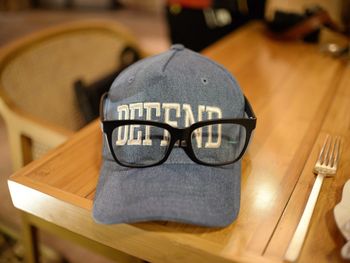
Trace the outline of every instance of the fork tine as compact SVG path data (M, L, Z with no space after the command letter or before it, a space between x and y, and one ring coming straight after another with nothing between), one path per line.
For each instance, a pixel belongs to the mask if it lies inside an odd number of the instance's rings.
M321 164L323 164L324 160L325 160L324 155L326 147L328 143L329 137L328 133L327 135L323 145L319 155L317 163L318 161Z
M328 166L330 163L330 156L331 150L333 143L333 137L331 136L329 136L329 139L327 143L326 151L324 159L323 164Z
M340 153L340 149L341 139L339 136L337 136L335 145L334 146L335 150L333 151L335 152L334 156L333 165L331 166L336 167L337 167L338 162Z
M334 137L336 138L332 138L331 136L330 147L331 148L329 157L327 161L328 162L327 165L331 167L334 165L334 160L336 149L337 144L338 140L338 136Z

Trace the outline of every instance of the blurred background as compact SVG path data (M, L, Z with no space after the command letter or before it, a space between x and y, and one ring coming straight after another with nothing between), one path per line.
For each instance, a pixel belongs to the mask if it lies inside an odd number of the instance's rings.
M115 21L125 27L137 39L138 45L151 54L157 53L166 50L169 46L165 21L162 11L162 0L143 1L129 0L124 1L96 0L78 0L74 1L56 0L31 1L23 0L0 0L0 49L24 37L31 37L33 33L62 24L89 19L97 20L104 19L110 20L111 25ZM7 129L3 118L4 114L0 114L0 262L23 262L23 249L18 241L21 228L21 220L20 213L13 207L7 185L7 179L14 170L11 159L10 142L7 131L11 132L11 128ZM69 262L112 262L102 256L95 254L80 246L67 241L63 241L40 230L40 238L44 246L44 262L61 262L63 258ZM23 64L22 73L17 76L28 83L24 72L27 67ZM37 54L34 62L43 64L46 62L40 62L42 56L46 55L43 50L41 55ZM59 53L65 48L64 44L55 51ZM42 81L47 81L50 76L43 76ZM55 74L51 72L46 72L41 74ZM48 54L46 60L52 60ZM20 94L11 94L15 98ZM7 77L2 74L1 80ZM51 64L56 69L58 65ZM7 80L7 85L13 86ZM66 64L70 61L61 61ZM62 84L57 80L58 85ZM3 88L4 83L0 84ZM78 75L78 72L73 72Z
M98 116L98 98L123 68L141 58L167 50L172 43L182 43L193 50L201 51L222 37L253 20L259 20L266 24L268 29L276 39L283 38L288 41L303 41L316 44L325 43L327 51L333 51L335 56L349 55L348 38L343 35L349 31L349 23L350 0L296 0L292 1L282 0L237 0L207 1L164 0L0 0L0 256L0 262L23 262L23 248L20 241L21 220L20 213L13 207L7 185L7 178L19 168L42 155L49 149L61 143ZM40 239L43 245L43 262L112 262L105 258L77 245L40 231ZM323 28L309 28L290 38L284 33L291 27L314 15L320 14L320 10L327 13ZM280 12L278 17L276 11Z

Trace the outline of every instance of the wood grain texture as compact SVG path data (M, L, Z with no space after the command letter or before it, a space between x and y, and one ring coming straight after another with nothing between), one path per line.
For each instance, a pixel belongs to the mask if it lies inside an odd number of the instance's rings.
M205 55L225 66L237 79L243 91L250 101L257 115L258 121L253 140L243 161L241 207L238 219L226 228L211 229L169 222L155 222L107 226L94 223L91 217L91 209L101 162L101 134L97 121L84 129L67 142L38 161L32 163L11 177L9 183L12 198L15 206L30 213L134 256L153 262L278 262L282 261L284 251L290 239L304 205L314 179L308 165L314 154L314 144L318 145L321 130L325 125L324 121L333 108L334 102L340 95L345 84L343 79L345 67L341 62L320 54L316 46L299 43L279 43L267 38L264 33L264 27L257 23L252 23L223 39L204 51ZM347 111L340 106L340 112L333 110L333 121L339 122ZM336 200L325 200L322 191L319 202L327 202L334 205ZM346 134L349 125L340 126ZM320 252L319 258L328 256ZM343 100L350 98L348 92ZM302 259L310 256L302 254ZM312 225L310 231L316 232ZM342 173L342 164L338 173Z
M291 239L308 197L315 179L312 169L316 160L325 138L326 134L340 135L342 139L342 144L340 161L337 173L334 178L325 178L309 229L300 257L300 262L342 262L340 255L340 249L344 245L345 241L337 228L333 214L333 210L336 204L340 202L341 198L342 189L345 183L350 177L350 152L349 148L350 144L350 111L349 107L350 103L350 67L348 64L342 74L339 86L326 115L320 131L309 158L304 168L299 180L282 216L280 221L264 255L280 258L285 252L288 245L286 241Z

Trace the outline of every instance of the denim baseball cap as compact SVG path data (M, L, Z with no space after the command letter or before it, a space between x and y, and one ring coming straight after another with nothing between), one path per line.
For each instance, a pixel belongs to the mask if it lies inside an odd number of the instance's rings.
M218 166L211 166L201 165L192 161L180 147L174 147L167 160L160 165L143 168L126 167L118 164L114 159L109 148L106 136L103 136L103 160L93 206L93 217L96 222L105 224L126 223L145 221L172 221L212 227L221 227L230 224L238 215L240 204L241 160L228 165ZM244 96L235 79L224 67L209 59L178 44L172 46L168 51L139 61L124 70L114 81L104 102L103 113L105 120L136 119L166 122L179 128L186 128L190 123L212 118L243 118L245 113L245 101ZM123 146L129 156L137 156L143 147L147 147L149 155L156 154L158 147L146 145L142 141ZM202 138L206 146L216 142L207 142Z

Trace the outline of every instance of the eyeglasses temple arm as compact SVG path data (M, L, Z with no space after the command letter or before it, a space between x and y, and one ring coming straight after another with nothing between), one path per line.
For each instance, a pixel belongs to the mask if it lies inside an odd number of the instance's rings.
M105 120L104 111L104 105L105 101L108 96L108 93L107 92L105 93L101 96L100 103L99 113L100 117L100 121L103 122Z
M256 116L247 98L245 97L247 96L244 96L245 104L245 111L250 119L256 119Z

